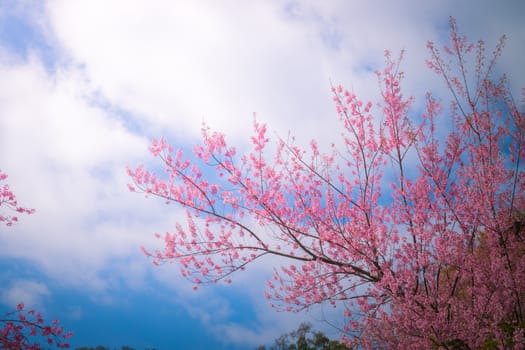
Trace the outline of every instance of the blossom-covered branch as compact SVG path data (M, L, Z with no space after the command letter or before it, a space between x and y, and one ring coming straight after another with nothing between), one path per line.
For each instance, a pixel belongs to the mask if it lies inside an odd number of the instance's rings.
M386 67L377 73L382 100L377 104L359 99L356 95L340 86L332 87L336 110L341 122L340 137L323 152L316 141L311 141L309 149L302 149L292 141L277 140L272 148L264 126L255 121L251 150L241 156L227 143L224 135L202 127L203 142L188 156L180 149L175 151L163 138L153 142L150 150L164 165L165 171L161 176L140 166L127 172L132 179L131 190L157 196L186 208L186 224L178 223L174 232L156 236L164 240L164 249L146 253L157 264L175 259L182 265L182 274L197 283L229 280L231 274L257 259L272 255L288 258L289 264L278 269L268 285L266 296L289 310L299 310L314 304L327 302L344 308L343 314L347 319L347 341L368 348L467 348L494 347L521 348L525 347L525 233L525 176L523 172L525 127L524 111L525 93L517 104L510 93L505 78L493 79L495 63L503 48L504 37L487 61L482 40L473 45L458 33L456 22L451 18L450 46L443 48L444 54L430 41L428 66L442 78L452 97L451 113L444 115L442 104L434 94L426 93L426 110L420 114L410 109L414 100L402 94L401 56L396 60L386 51ZM475 68L469 71L471 59Z
M2 318L0 318L0 323L4 324L0 331L0 348L7 350L39 350L44 348L39 341L42 340L49 346L56 345L57 348L70 348L66 340L72 336L71 332L66 333L57 320L53 320L50 324L46 324L41 314L33 310L26 310L24 304L21 303L17 305L16 311L8 313Z
M0 210L4 208L10 211L21 214L31 214L35 212L35 209L30 209L19 206L17 202L16 197L10 189L8 184L3 184L3 186L0 184ZM4 223L5 225L10 226L18 221L18 217L16 216L5 214L0 211L0 220L0 224ZM7 174L3 173L0 168L0 183L3 181L8 177Z

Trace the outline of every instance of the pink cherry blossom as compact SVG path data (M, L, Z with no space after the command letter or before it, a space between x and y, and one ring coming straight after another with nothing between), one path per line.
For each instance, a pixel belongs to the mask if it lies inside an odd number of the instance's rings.
M341 123L341 138L334 141L329 153L322 153L317 141L311 141L309 149L301 149L291 141L277 140L272 154L266 127L255 120L251 151L239 156L228 144L224 135L203 126L203 142L194 148L193 156L185 156L183 150L173 151L164 139L152 143L151 152L164 164L165 172L157 175L141 166L128 170L135 191L153 195L186 208L187 221L177 223L175 230L159 237L164 241L164 249L153 253L145 252L156 264L174 260L180 263L182 274L197 284L229 280L232 274L258 259L273 255L290 259L290 265L277 267L265 294L272 304L285 310L298 311L315 304L329 303L340 309L347 322L343 339L367 349L494 348L524 349L525 311L525 176L523 170L525 158L525 92L520 102L515 101L507 87L507 78L494 78L494 67L505 41L504 36L490 58L485 55L483 40L473 44L459 34L455 21L451 19L450 44L441 51L431 42L427 44L430 54L427 64L442 80L451 94L451 109L446 111L432 93L426 93L426 110L420 112L412 107L414 98L403 95L402 54L395 60L389 52L385 53L386 67L377 73L381 102L364 101L340 85L332 88L335 109Z
M16 308L16 311L8 313L2 318L0 318L0 322L3 326L0 330L0 348L7 350L38 350L46 348L39 343L37 339L43 338L48 346L54 345L58 348L70 348L66 340L72 336L72 332L65 332L57 320L53 320L51 325L47 325L41 315L34 310L26 310L23 303L19 303Z
M35 212L35 209L30 209L19 206L17 202L16 197L10 189L9 184L3 184L3 186L0 184L0 224L3 223L8 226L11 226L18 221L18 217L4 213L6 209L12 212L22 214L31 214ZM0 170L0 183L9 177Z

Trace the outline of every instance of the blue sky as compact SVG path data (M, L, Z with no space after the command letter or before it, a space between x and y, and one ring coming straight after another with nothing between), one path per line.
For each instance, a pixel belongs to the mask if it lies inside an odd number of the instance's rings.
M112 346L155 347L159 350L182 349L252 349L296 328L300 322L307 321L337 338L337 332L322 320L341 323L342 311L323 305L300 314L280 313L269 307L264 295L265 281L279 261L267 259L234 276L234 284L202 287L196 292L180 275L176 265L153 266L140 252L140 245L153 249L159 245L152 234L171 230L183 214L178 208L127 191L126 165L154 164L147 150L150 139L165 135L174 146L189 148L198 141L202 121L227 134L230 142L241 148L248 143L253 113L268 124L270 132L285 136L290 129L300 143L315 138L326 145L337 131L337 118L330 94L330 82L340 84L373 101L378 101L377 81L373 71L382 67L384 48L396 53L405 48L405 92L420 98L429 90L443 92L441 84L425 66L427 39L440 43L446 38L449 15L456 17L460 30L472 39L484 38L491 49L503 32L509 37L499 68L508 73L516 96L524 79L525 27L522 22L525 9L522 1L225 1L21 1L1 1L0 7L0 169L9 174L9 182L21 204L38 210L13 227L0 227L0 310L11 310L19 300L42 311L48 319L57 318L76 335L70 340L73 347L103 345Z

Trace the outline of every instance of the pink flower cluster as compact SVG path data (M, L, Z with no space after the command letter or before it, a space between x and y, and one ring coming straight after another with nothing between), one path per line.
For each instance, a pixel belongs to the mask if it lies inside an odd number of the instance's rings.
M57 348L70 348L66 340L72 336L71 332L66 333L57 320L53 320L51 324L46 324L40 313L33 310L26 310L24 304L21 303L17 305L16 311L7 313L4 318L0 320L4 327L0 329L0 348L7 350L39 350L45 348L39 344L38 340L42 340L46 342L48 346L56 345Z
M18 205L16 198L12 191L10 189L8 184L4 184L3 187L0 183L0 210L4 207L11 211L21 214L31 214L35 212L35 210L22 207ZM18 221L18 217L16 216L4 214L0 212L0 224L3 223L8 226L12 225ZM7 174L3 173L0 168L0 182L4 181L7 178Z

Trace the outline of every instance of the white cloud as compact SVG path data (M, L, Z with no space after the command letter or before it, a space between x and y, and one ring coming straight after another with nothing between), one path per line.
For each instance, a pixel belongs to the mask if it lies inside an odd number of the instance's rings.
M391 49L395 55L401 49L407 50L403 67L408 71L406 82L407 93L422 97L428 89L444 88L425 66L427 39L444 39L449 14L458 17L461 29L468 34L475 33L494 39L494 33L509 31L520 35L520 28L508 23L507 16L515 12L509 7L499 7L494 14L490 3L479 2L480 16L472 16L471 5L452 2L426 3L372 1L368 2L260 1L240 2L228 1L206 2L202 1L160 2L152 5L145 1L115 2L92 1L88 3L71 1L51 1L48 7L50 23L63 50L75 62L82 65L93 86L114 104L124 107L149 122L150 134L171 134L178 142L192 140L198 135L202 120L206 120L214 128L225 131L237 143L246 141L244 135L251 130L251 115L255 112L282 136L288 131L308 139L312 137L329 140L338 127L329 89L330 81L343 84L374 101L378 99L376 79L372 71L382 67L384 49Z
M43 299L50 294L49 290L45 284L43 283L25 279L12 280L10 285L6 286L0 295L1 302L9 307L14 309L18 303L24 303L27 309L41 308L43 303Z
M229 2L206 3L196 2L164 2L151 7L137 1L134 6L123 6L117 3L91 2L83 8L77 3L61 2L48 9L59 40L74 60L84 65L87 73L95 86L114 103L124 106L153 123L157 130L172 133L179 137L197 135L203 118L213 126L234 135L250 128L252 112L258 112L262 119L272 121L274 125L285 124L285 131L295 125L291 121L298 117L307 122L325 113L327 107L332 111L328 88L329 78L333 75L319 36L309 23L291 22L285 17L278 3L264 2ZM320 105L312 101L311 96L319 96Z
M3 244L0 250L4 256L23 257L37 261L42 268L69 283L104 288L105 283L96 275L110 257L129 254L132 250L137 251L141 241L138 230L147 230L144 223L137 224L137 219L148 214L150 219L157 217L152 211L156 206L151 203L142 205L142 201L127 191L126 184L129 180L125 174L126 165L133 165L146 158L148 141L126 129L119 120L103 110L92 106L86 101L86 81L74 71L64 70L54 75L48 74L37 60L32 59L25 63L7 64L3 62L0 66L0 72L5 79L0 84L0 157L2 161L2 168L9 176L8 180L21 205L38 209L35 214L23 217L20 223L0 235Z

